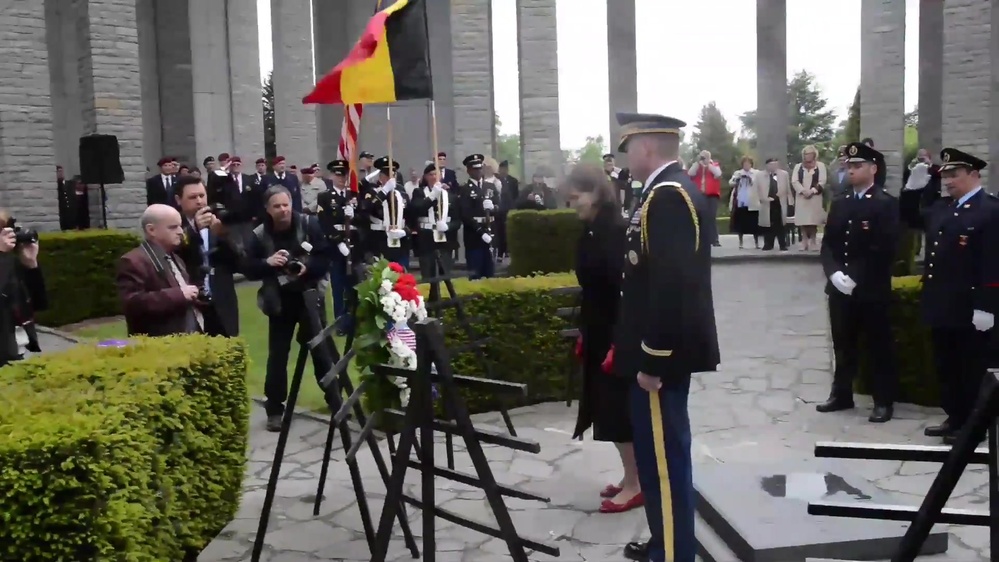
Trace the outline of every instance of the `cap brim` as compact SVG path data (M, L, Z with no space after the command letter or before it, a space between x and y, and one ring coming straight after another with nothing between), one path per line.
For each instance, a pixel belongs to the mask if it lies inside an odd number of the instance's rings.
M875 161L873 160L869 160L865 158L857 157L851 157L846 160L849 163L875 163Z
M961 168L969 170L969 171L974 170L974 167L967 163L959 162L949 162L943 164L939 167L939 171L941 172L950 170L961 169Z

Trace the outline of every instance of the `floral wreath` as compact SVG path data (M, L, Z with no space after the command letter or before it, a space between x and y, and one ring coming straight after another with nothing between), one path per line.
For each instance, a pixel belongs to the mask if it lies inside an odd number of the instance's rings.
M410 393L405 377L374 377L372 368L377 365L386 365L415 371L417 363L415 334L408 324L410 320L421 321L427 317L424 300L417 288L416 279L399 264L382 259L370 267L370 276L356 286L358 302L354 345L355 363L362 380L370 379L365 397L368 409L372 411L406 406Z

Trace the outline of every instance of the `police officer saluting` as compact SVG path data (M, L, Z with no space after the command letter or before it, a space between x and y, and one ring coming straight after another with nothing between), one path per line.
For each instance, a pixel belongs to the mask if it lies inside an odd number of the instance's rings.
M408 269L409 263L410 242L406 226L405 216L408 199L404 190L397 186L396 175L400 165L386 156L374 160L373 167L378 170L377 187L372 184L365 195L362 204L363 210L369 217L371 240L370 248L373 254L379 255Z
M469 176L468 182L464 185L460 194L461 214L464 225L464 245L467 264L470 271L469 279L489 278L494 276L495 264L490 251L493 234L491 228L492 214L498 206L498 195L491 184L482 182L482 169L485 158L482 154L471 154L462 161Z
M331 254L330 282L332 289L334 318L339 318L347 312L345 296L349 286L348 275L348 262L351 252L351 220L354 216L354 209L351 203L351 194L346 185L347 177L349 173L349 164L344 160L333 160L327 167L331 174L331 182L326 190L317 196L317 214L319 222L329 242L330 247L336 248L336 252Z
M999 201L981 188L980 171L986 167L986 162L972 155L953 148L945 148L941 153L940 175L949 195L924 211L926 230L926 253L922 297L923 319L930 328L936 371L940 385L942 406L948 417L942 424L925 428L924 435L943 438L945 443L951 443L972 412L987 366L988 345L997 310L999 286Z
M875 181L878 165L884 159L880 152L863 143L852 143L847 146L848 177L851 189L833 201L826 225L820 253L824 272L828 279L825 291L829 297L830 322L835 356L835 369L831 392L827 401L817 406L817 411L825 413L854 408L852 384L859 369L861 338L869 358L874 408L869 417L871 423L884 423L892 418L898 382L889 317L889 305L891 293L891 272L900 232L900 214L897 200L886 193Z
M618 113L622 137L620 152L626 152L631 173L646 182L629 223L618 326L615 341L613 364L615 373L633 381L630 404L635 456L652 539L647 543L627 544L624 554L630 558L662 562L694 562L697 546L694 534L694 493L692 483L691 438L687 402L692 372L715 371L720 361L712 298L710 267L711 239L703 224L714 219L701 192L694 185L678 161L682 121L658 115Z

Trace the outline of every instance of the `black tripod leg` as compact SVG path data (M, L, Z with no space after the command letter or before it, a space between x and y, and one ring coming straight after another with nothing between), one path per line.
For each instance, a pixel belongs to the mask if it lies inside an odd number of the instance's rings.
M257 532L255 538L250 562L259 562L263 550L266 532L280 474L281 465L288 439L295 407L300 389L308 354L306 346L302 345L297 359L289 394L282 419L282 423L269 477Z

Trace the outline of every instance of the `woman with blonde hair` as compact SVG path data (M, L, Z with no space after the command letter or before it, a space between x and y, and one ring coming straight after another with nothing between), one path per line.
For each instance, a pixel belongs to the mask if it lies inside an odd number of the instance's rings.
M818 160L818 152L815 146L809 145L802 148L802 162L795 166L791 175L792 187L796 195L795 214L795 226L801 230L801 250L818 249L817 236L817 228L825 222L825 213L822 195L827 185L827 172L825 164Z
M626 224L621 214L615 187L601 168L595 165L581 164L574 167L566 178L564 192L585 225L579 242L575 271L581 290L579 322L580 339L577 343L577 354L583 364L583 386L573 438L582 438L583 433L592 426L594 440L614 443L622 460L623 478L617 483L608 485L600 493L604 500L600 507L602 513L621 513L644 505L632 443L632 434L628 406L631 381L613 375L613 335L617 317L624 258Z

